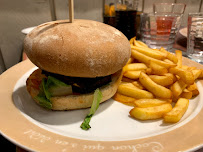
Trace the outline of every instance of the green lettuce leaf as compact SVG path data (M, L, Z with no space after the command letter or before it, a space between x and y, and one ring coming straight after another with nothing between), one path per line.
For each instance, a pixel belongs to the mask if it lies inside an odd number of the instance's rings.
M72 87L61 81L51 76L48 76L47 80L46 78L42 79L42 81L40 85L40 89L39 93L35 98L38 102L39 100L39 104L43 107L50 109L52 108L52 104L50 100L50 99L53 95L53 93L61 91L65 90L66 91L65 94L68 90L68 93L72 93L71 90L72 92Z
M47 80L46 82L45 77L42 81L42 83L43 91L47 99L50 100L51 96L51 94L48 90Z
M39 101L39 104L43 107L49 109L53 108L52 107L52 103L45 97L47 96L39 96L39 95L34 98L38 101Z
M54 86L70 86L68 85L60 80L59 80L52 76L48 76L46 85L49 87Z
M63 96L72 94L72 86L65 83L51 76L48 76L48 77L45 88L47 88L45 89L49 92L48 96L49 98L49 94L51 96ZM47 96L47 93L46 94Z
M87 130L92 127L89 125L89 124L92 117L98 108L101 100L102 100L102 94L100 90L98 89L100 88L97 88L94 93L93 104L92 102L91 108L89 113L85 118L83 122L80 127L84 130Z

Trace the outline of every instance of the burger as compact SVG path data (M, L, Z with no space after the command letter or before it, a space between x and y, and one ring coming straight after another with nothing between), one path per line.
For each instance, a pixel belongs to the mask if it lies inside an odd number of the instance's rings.
M91 107L92 103L93 103L95 90L99 89L99 91L102 95L102 99L98 102L103 102L111 98L115 94L122 77L122 68L127 62L131 54L131 48L128 39L118 30L108 25L99 22L88 20L74 20L73 24L66 20L59 20L57 21L49 22L39 25L26 36L24 42L24 50L31 62L38 67L29 77L26 82L27 89L32 98L40 105L46 108L54 110L71 110Z

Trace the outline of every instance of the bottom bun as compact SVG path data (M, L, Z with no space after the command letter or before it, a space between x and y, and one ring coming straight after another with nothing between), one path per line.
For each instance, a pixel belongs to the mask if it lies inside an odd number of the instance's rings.
M93 96L94 92L92 92L92 93L76 95L61 96L55 97L51 97L50 100L52 104L52 110L71 110L78 109L87 108L91 107L93 100ZM121 71L121 70L112 75L112 81L108 84L104 86L100 87L100 91L101 91L103 96L101 102L99 103L101 103L111 98L116 92L119 85L121 81L122 76ZM39 88L32 84L34 78L39 80L39 79L43 78L42 74L40 77L41 72L40 72L36 70L36 71L33 72L27 80L26 85L29 93L35 101L39 104L39 101L35 100L34 98L39 92ZM39 76L40 78L37 77Z

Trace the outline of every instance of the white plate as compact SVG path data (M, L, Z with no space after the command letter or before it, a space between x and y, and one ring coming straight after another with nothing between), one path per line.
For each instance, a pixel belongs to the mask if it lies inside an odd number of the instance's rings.
M27 34L32 31L35 27L36 26L32 27L26 28L20 31L24 34Z
M0 132L7 138L16 144L28 150L41 151L94 151L100 151L104 152L109 151L124 151L128 152L143 151L184 151L197 148L203 144L202 136L203 136L202 126L203 122L203 93L202 95L203 89L202 82L197 82L200 93L199 96L191 100L187 111L179 123L172 124L164 123L162 119L150 121L139 121L134 119L129 116L129 112L132 107L124 105L112 99L101 104L98 110L91 120L90 124L92 128L86 132L79 127L87 113L88 115L89 109L70 111L53 111L47 110L39 106L33 101L28 93L27 93L25 84L28 76L35 68L33 64L28 60L15 66L4 73L0 78L0 96L3 98L0 101ZM191 61L190 62L196 65L198 64Z

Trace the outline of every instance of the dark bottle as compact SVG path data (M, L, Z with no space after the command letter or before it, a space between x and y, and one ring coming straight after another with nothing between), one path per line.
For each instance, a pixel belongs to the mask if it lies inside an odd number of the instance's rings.
M115 7L114 0L106 0L104 1L103 16L103 21L104 23L112 26L115 27Z
M104 23L112 26L115 27L115 16L104 16L103 18L104 22L103 20Z
M116 17L115 22L116 22L115 24L117 29L121 31L128 39L130 39L135 36L136 36L136 17L137 11L135 10L116 10Z

